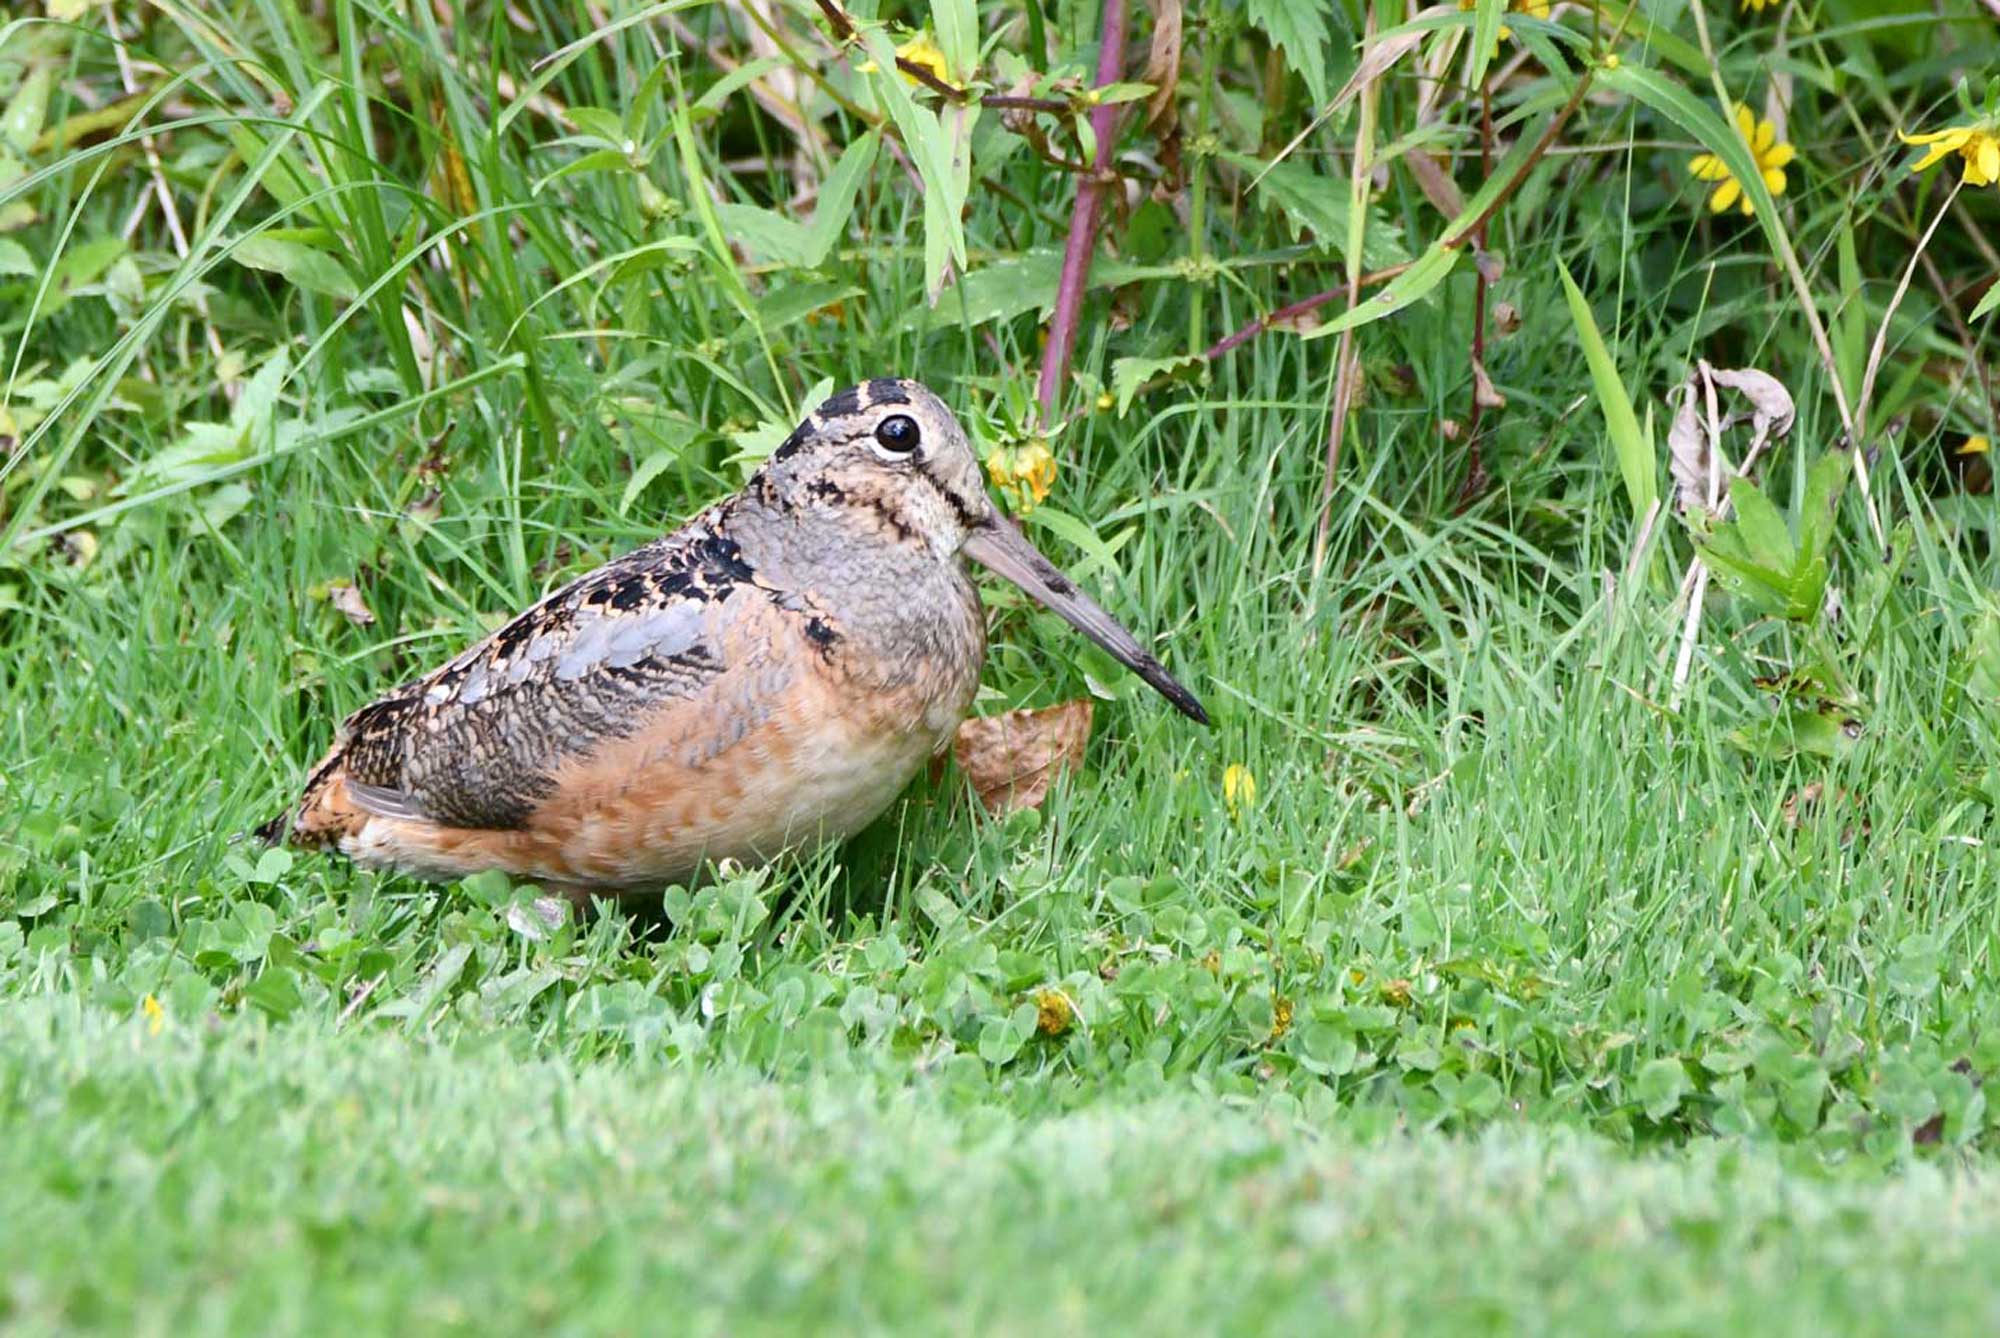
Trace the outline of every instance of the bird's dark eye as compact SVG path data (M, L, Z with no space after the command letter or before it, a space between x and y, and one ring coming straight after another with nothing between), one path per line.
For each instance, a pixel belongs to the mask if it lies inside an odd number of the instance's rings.
M899 456L907 455L916 450L920 442L920 430L915 420L906 415L897 414L886 418L879 423L875 432L876 441L884 452Z

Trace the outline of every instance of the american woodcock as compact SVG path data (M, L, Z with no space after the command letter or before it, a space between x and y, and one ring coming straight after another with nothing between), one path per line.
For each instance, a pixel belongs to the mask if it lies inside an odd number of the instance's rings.
M1204 708L1136 639L1041 555L989 500L973 450L952 413L932 392L912 380L878 379L831 396L804 420L742 489L673 532L571 582L456 658L351 715L305 784L298 806L260 830L269 839L337 849L361 863L445 880L492 868L571 892L657 890L723 857L760 862L808 841L847 838L878 816L953 733L974 697L987 643L981 605L963 559L970 557L1018 585L1142 677L1183 713L1206 724Z

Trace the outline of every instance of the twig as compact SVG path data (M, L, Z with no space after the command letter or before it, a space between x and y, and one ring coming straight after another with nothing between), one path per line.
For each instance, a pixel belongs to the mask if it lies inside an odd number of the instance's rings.
M177 254L184 261L189 253L189 243L163 169L155 138L148 134L141 136L142 149L150 171L152 184ZM122 85L129 97L139 94L139 85L121 33L118 29L112 6L107 6L103 12L107 33L110 37ZM204 332L211 352L218 360L224 355L224 349L209 312L205 293L197 289L194 302L203 320Z
M1702 375L1710 445L1709 511L1717 523L1727 520L1734 506L1722 487L1725 472L1732 477L1747 477L1767 444L1768 434L1760 430L1739 465L1725 471L1721 437L1721 427L1714 381L1708 375ZM1699 636L1704 600L1711 573L1705 561L1697 553L1683 579L1680 596L1689 601L1676 660L1668 708L1677 712L1691 668L1692 655Z
M1119 114L1118 104L1095 106L1089 117L1096 144L1093 161L1096 171L1079 179L1071 227L1066 243L1052 321L1041 370L1038 398L1044 427L1053 424L1059 392L1067 379L1100 222L1105 176L1110 164ZM1104 0L1096 81L1099 87L1120 81L1125 35L1125 0Z
M1353 301L1349 284L1343 284L1286 305L1250 321L1202 352L1204 360L1213 361L1263 333L1306 314L1346 295ZM1408 263L1400 263L1360 276L1355 282L1356 286L1365 288L1393 278L1408 268Z
M1471 406L1466 429L1468 460L1466 476L1460 488L1458 503L1461 509L1470 504L1483 488L1486 480L1479 434L1489 380L1485 364L1486 311L1489 293L1485 253L1488 227L1483 221L1473 239L1475 258L1475 307L1470 356L1472 367ZM1493 134L1489 80L1483 77L1480 89L1480 149L1482 177L1490 175Z
M1341 331L1335 355L1332 418L1327 431L1313 550L1314 578L1323 570L1330 531L1335 482L1348 419L1353 409L1360 369L1354 330L1351 326ZM1368 186L1374 152L1379 104L1379 82L1370 78L1360 90L1357 131L1349 168L1348 195L1349 221L1345 262L1347 299L1350 310L1360 303L1361 267L1367 221ZM1366 38L1374 37L1377 16L1371 4L1366 21Z
M1858 454L1876 378L1886 351L1886 343L1895 313L1906 295L1919 262L1936 230L1950 210L1964 184L1962 180L1953 184L1951 191L1922 235L1885 312L1872 345L1854 410L1853 428Z

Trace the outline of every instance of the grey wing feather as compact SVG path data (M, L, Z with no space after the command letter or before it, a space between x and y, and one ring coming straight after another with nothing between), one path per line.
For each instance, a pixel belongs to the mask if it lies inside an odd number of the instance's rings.
M726 669L717 632L719 606L731 598L763 597L734 543L698 524L579 578L441 668L358 713L347 723L349 786L360 808L387 817L415 817L449 826L494 829L519 828L553 789L553 772L563 761L637 728L657 703L694 696Z
M381 786L350 780L347 786L348 793L357 807L374 816L396 819L430 820L430 815L424 812L408 793Z

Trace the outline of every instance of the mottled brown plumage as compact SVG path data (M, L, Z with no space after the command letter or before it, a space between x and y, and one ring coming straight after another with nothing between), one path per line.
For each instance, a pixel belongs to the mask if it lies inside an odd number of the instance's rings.
M962 557L971 556L1018 583L1146 678L1186 714L1206 722L1200 704L1124 631L1027 543L986 498L977 461L950 411L917 382L879 379L832 396L802 423L744 489L682 527L572 582L446 664L351 715L306 783L298 806L263 829L269 838L337 849L363 863L443 879L494 868L574 892L655 890L717 859L763 860L808 840L846 838L877 816L951 734L973 699L986 644L981 609Z

